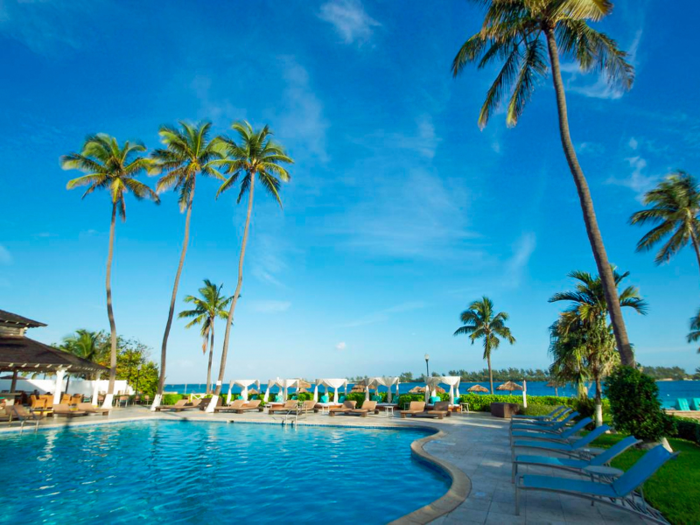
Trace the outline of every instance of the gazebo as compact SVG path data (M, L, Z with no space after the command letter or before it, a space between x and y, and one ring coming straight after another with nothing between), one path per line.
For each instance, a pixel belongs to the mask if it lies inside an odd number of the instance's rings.
M232 390L234 385L240 386L242 390L241 393L242 398L247 402L249 393L248 387L255 385L260 389L260 384L259 380L253 379L235 379L230 382L229 387L227 398L227 404L231 404Z
M348 382L347 379L341 378L330 378L326 379L317 379L315 383L314 394L314 401L318 402L318 386L323 385L326 389L333 388L335 392L334 403L338 403L339 396L338 395L338 390L343 387L345 388L345 393L347 396L347 386Z
M385 386L388 391L387 399L387 403L391 403L392 399L392 395L391 388L394 384L396 387L396 395L399 396L399 386L400 378L391 376L381 376L372 378L372 381L377 385Z
M90 373L106 371L106 367L49 346L26 337L26 331L31 328L44 327L48 325L0 309L0 372L12 372L11 392L15 392L17 379L20 372L24 374L37 373L50 373L56 375L56 386L54 390L54 404L60 404L63 382L66 373ZM97 392L93 393L93 403L97 402Z
M280 379L279 377L274 380L268 381L268 385L264 397L266 403L269 399L270 391L273 386L279 386L282 393L282 400L286 402L288 394L288 389L295 386L299 384L299 379Z

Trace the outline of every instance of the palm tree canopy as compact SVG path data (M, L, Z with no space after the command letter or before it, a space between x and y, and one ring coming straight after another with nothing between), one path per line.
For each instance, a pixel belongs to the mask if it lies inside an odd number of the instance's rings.
M646 193L643 201L649 208L634 213L630 219L630 223L642 225L649 223L655 225L652 229L641 238L637 245L637 251L649 251L668 237L668 239L659 250L655 258L655 263L660 264L668 261L692 240L693 236L697 236L700 231L700 223L698 216L700 209L700 191L697 180L686 172L680 171L669 175L654 189Z
M267 125L256 132L247 121L233 123L232 128L238 135L237 141L232 139L224 138L227 148L227 158L215 163L222 166L229 175L218 191L217 196L227 190L242 176L240 191L237 199L239 203L250 187L252 178L256 176L266 190L275 197L278 203L282 206L279 191L282 182L287 182L291 179L288 171L280 164L292 164L293 160L287 155L282 147L271 139L272 132Z
M121 217L125 220L126 214L124 198L125 193L131 192L136 199L150 198L159 204L159 198L149 187L135 178L143 171L153 172L155 168L154 164L150 159L138 155L147 149L142 144L126 141L122 147L115 138L105 134L97 134L87 138L81 153L73 153L61 157L60 161L63 170L76 169L87 173L80 177L70 180L67 185L67 190L82 186L88 186L82 198L98 189L108 189L113 204L117 206Z
M599 21L610 13L613 6L609 0L470 0L487 8L482 29L465 42L454 59L452 66L453 75L457 76L468 63L476 62L478 68L482 69L496 60L502 61L503 65L494 82L488 91L478 119L480 128L485 127L491 115L499 106L506 95L510 97L506 113L506 121L509 126L515 126L538 82L546 76L548 69L547 47L545 37L547 32L554 33L559 51L564 58L577 62L582 71L596 70L604 73L610 85L619 89L630 89L634 79L633 66L627 62L627 56L610 37L591 28L588 23Z
M687 336L687 340L690 344L690 342L697 342L700 338L700 309L697 314L692 318L690 320L690 330L691 330ZM698 353L700 353L700 349L698 349Z
M467 309L460 314L460 319L463 325L456 330L453 335L469 335L473 345L477 339L484 338L484 359L490 356L491 350L499 348L500 343L499 337L506 340L513 345L516 341L512 335L510 329L504 324L509 318L508 314L504 312L494 313L494 306L492 301L485 295L482 299L472 302Z
M159 133L161 141L166 147L157 149L152 153L152 158L156 161L158 169L166 173L158 181L156 190L160 193L172 188L179 193L179 202L182 210L186 207L196 176L201 173L222 180L224 178L215 168L214 162L223 158L225 146L218 136L210 140L211 123L205 122L194 125L184 122L180 122L180 129L169 126L161 126Z
M209 334L212 324L216 318L223 319L227 319L228 315L227 309L233 297L225 297L222 293L223 284L217 286L209 280L205 278L203 287L199 288L199 297L195 296L189 295L184 298L185 302L193 304L194 308L190 310L185 310L179 313L179 318L189 318L193 319L186 325L186 329L196 325L201 325L201 334L205 339Z
M98 363L104 361L109 352L109 345L106 340L103 332L95 332L84 329L78 329L74 334L64 337L62 343L59 348L64 351L87 360Z

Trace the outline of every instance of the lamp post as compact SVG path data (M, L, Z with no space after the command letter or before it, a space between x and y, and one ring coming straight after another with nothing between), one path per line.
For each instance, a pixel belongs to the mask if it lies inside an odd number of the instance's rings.
M427 377L430 377L429 368L429 358L430 358L429 354L426 353L424 357L425 358L426 366Z

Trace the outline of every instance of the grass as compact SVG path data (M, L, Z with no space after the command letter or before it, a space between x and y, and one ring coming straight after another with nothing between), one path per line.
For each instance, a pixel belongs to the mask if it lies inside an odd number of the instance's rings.
M677 458L668 462L649 480L644 484L644 492L646 500L654 507L663 513L668 520L675 525L696 524L700 522L700 446L692 442L679 439L668 439L673 450L681 453ZM625 470L629 469L646 451L634 448L620 455L612 462L612 466ZM625 437L621 435L605 435L594 441L593 446L608 448Z

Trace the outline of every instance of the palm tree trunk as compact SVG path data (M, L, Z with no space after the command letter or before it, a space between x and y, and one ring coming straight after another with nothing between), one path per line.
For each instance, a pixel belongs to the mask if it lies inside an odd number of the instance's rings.
M487 354L487 362L489 374L490 390L491 395L494 395L494 391L493 378L492 369L491 365L490 354Z
M214 342L214 320L212 319L210 323L210 345L208 363L207 376L207 380L206 393L208 396L211 392L211 374L213 358Z
M166 375L167 344L174 314L175 305L179 283L185 259L188 246L192 208L196 182L196 176L192 180L192 185L188 200L183 244L178 267L175 278L171 299L168 317L163 338L161 352L160 374L157 394L162 395L163 393Z
M700 268L700 249L698 245L698 240L696 235L692 228L691 227L690 233L693 246L695 251L699 266Z
M110 327L111 352L110 359L110 370L109 377L108 394L113 394L116 377L117 353L117 333L112 302L111 277L111 270L113 254L117 208L117 203L113 203L110 227L109 243L106 270L106 288L107 310Z
M252 212L254 196L254 191L255 173L250 173L251 181L249 189L249 199L246 220L239 259L238 278L237 284L231 304L226 325L219 375L214 395L220 395L224 378L226 365L230 333L236 305L241 291L243 276L243 266Z
M597 428L603 424L602 407L602 389L600 377L596 375L595 382L596 387L595 400L595 422Z
M545 30L552 69L552 73L557 102L561 140L565 155L576 185L584 218L586 229L597 267L601 279L617 345L623 365L635 366L635 358L627 334L620 306L616 285L598 225L590 192L586 179L577 158L570 135L565 94L561 73L555 36L552 27Z

